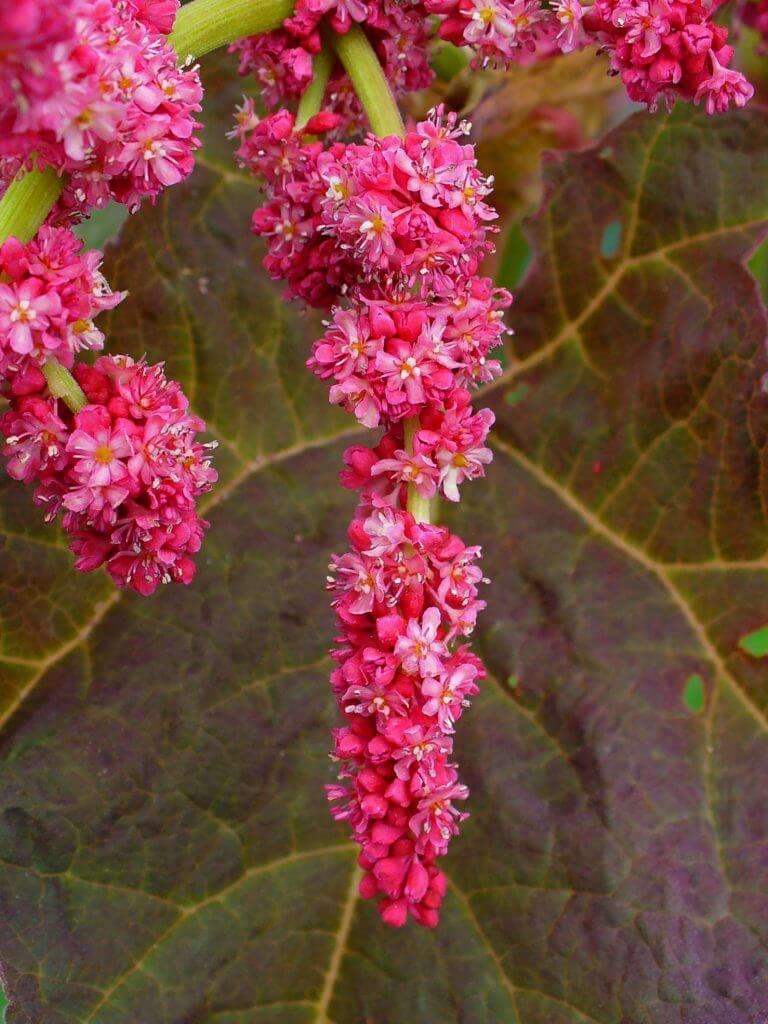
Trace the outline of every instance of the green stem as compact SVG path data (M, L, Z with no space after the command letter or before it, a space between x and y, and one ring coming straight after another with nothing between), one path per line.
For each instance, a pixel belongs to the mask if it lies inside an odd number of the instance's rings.
M11 184L0 202L0 244L12 235L24 243L32 239L60 195L64 183L50 167L42 171L33 170L18 177Z
M326 90L334 62L334 54L328 47L324 47L315 57L313 61L313 77L310 85L302 96L298 108L296 122L296 129L303 128L310 119L320 112L322 108Z
M44 364L42 369L50 392L54 398L63 400L73 413L77 413L88 404L86 396L71 373L60 364L56 359L51 357Z
M431 523L432 503L430 499L425 498L420 495L413 484L408 485L407 509L417 522L426 523ZM404 427L405 433L405 446L408 453L413 455L413 442L415 434L420 428L419 418L415 417L405 421Z
M373 132L379 136L402 135L404 130L402 118L378 59L366 35L359 26L355 25L345 35L333 35L333 45L349 77L365 111Z
M179 9L174 28L169 37L169 41L184 62L188 58L197 58L221 46L229 44L239 38L265 33L280 28L284 20L294 13L294 0L193 0Z

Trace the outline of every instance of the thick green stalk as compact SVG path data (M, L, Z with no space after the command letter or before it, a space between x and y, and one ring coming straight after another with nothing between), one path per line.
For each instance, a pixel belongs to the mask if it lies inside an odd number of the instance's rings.
M423 497L419 494L413 484L409 484L408 488L407 509L418 523L431 523L432 504L431 500ZM413 440L416 433L420 428L419 418L415 417L405 421L404 426L406 451L413 455Z
M43 364L43 372L50 392L53 397L63 400L72 412L77 413L87 404L87 398L75 379L70 372L61 365L56 359L51 357Z
M402 135L404 130L402 118L378 59L366 35L359 26L355 25L344 35L333 35L333 45L351 81L364 109L372 130L377 136Z
M196 58L243 37L265 33L279 28L285 19L291 16L294 10L294 0L193 0L179 10L174 28L169 37L169 41L182 59Z
M16 178L8 188L0 203L0 244L12 235L25 243L32 239L57 200L64 183L51 168L42 171L33 170Z
M296 122L296 128L303 128L310 119L320 112L334 62L334 52L326 46L321 51L313 60L313 78L311 84L302 96L298 108Z

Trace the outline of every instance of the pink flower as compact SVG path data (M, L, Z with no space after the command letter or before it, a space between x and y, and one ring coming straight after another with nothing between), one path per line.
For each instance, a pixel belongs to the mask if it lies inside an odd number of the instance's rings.
M0 429L5 436L3 454L8 457L7 472L12 478L30 484L40 473L57 472L66 464L67 458L65 454L68 432L66 425L55 413L52 402L33 396L19 400L16 408L5 414L0 423Z
M315 343L312 356L307 362L308 367L323 378L332 376L338 381L342 381L353 375L366 375L382 345L382 341L373 337L367 318L349 310L338 310L323 340Z
M428 499L434 496L437 490L438 474L438 468L432 460L421 454L410 455L404 451L400 450L395 453L395 458L381 460L375 464L372 470L373 475L386 474L398 484L411 484L421 496Z
M61 311L61 304L58 296L44 291L45 286L43 282L33 278L16 285L0 284L0 348L7 346L19 355L27 355L33 350L50 324L50 318Z
M427 402L427 389L445 391L450 387L453 377L447 368L434 361L429 343L425 341L417 342L414 346L399 340L393 340L385 351L380 351L376 357L376 368L385 384L388 401L396 405L403 404L418 407Z
M579 0L555 0L553 7L557 20L561 26L555 38L561 52L566 53L572 52L580 47L585 41L585 37L582 24L582 20L584 11Z
M375 510L363 523L364 532L370 539L370 544L365 553L371 557L378 557L395 553L404 542L405 534L405 526L401 517L391 509L386 508Z
M456 783L452 783L432 792L419 802L417 813L412 816L409 822L409 826L414 835L418 837L417 850L424 851L431 846L439 853L445 853L450 837L458 833L458 823L466 817L453 804L453 800L465 800L469 794L466 786Z
M372 384L361 378L352 376L331 387L329 394L329 399L332 404L339 405L354 413L361 424L369 428L374 428L380 424L380 404L374 392Z
M88 153L98 146L100 142L109 141L115 137L123 109L118 103L93 97L77 113L62 126L60 134L64 152L73 162L85 162Z
M466 479L473 479L484 475L484 466L490 463L493 458L491 450L485 447L469 448L464 451L442 448L436 453L435 457L439 471L439 484L444 495L451 501L458 502L460 498L458 487Z
M419 673L423 676L433 676L439 674L442 668L442 660L447 654L445 644L437 638L440 625L440 612L435 608L428 608L421 621L410 621L407 625L404 635L398 638L395 648L395 653L401 660L403 671L410 674Z
M349 613L355 615L361 615L372 611L377 594L381 596L383 592L380 570L372 563L354 554L347 554L334 559L330 567L334 575L329 578L329 589L342 591L350 595L345 605Z
M422 693L427 699L423 707L424 715L436 716L441 729L448 734L454 731L455 722L469 702L468 697L477 693L478 689L474 682L478 674L477 666L467 662L451 670L445 670L439 678L427 678L422 684Z
M397 745L392 754L395 774L399 780L406 781L410 780L415 769L430 778L437 773L437 761L450 753L452 746L450 738L435 728L431 723L427 725L409 725L407 719L390 722L387 728L387 736L397 738Z
M353 246L357 254L374 268L388 268L389 258L397 251L393 234L395 223L393 214L379 199L372 197L367 200L352 200L345 210L340 222L340 231L353 239Z
M131 181L129 205L135 205L134 193L145 193L155 196L162 188L178 183L191 172L194 161L187 141L175 137L173 123L169 115L161 114L146 118L138 118L131 128L130 139L123 145L118 159L124 170L130 175Z
M642 58L652 57L661 50L662 38L670 32L669 8L664 0L626 0L616 6L612 15L613 24L624 31L627 43L640 45L639 53Z
M110 415L101 407L87 407L75 416L75 428L67 443L67 451L74 457L73 473L82 484L90 488L104 488L125 480L128 474L124 460L133 455L133 447L130 439L122 428L112 428Z
M712 68L712 75L700 83L694 99L697 104L704 98L705 108L708 114L725 112L732 102L738 107L743 107L754 94L754 88L740 72L722 66L711 49L709 55Z
M371 686L353 685L342 695L342 701L346 703L345 709L348 713L366 716L371 715L378 715L383 723L393 714L403 714L407 709L408 704L402 693L381 680L377 680L375 684Z

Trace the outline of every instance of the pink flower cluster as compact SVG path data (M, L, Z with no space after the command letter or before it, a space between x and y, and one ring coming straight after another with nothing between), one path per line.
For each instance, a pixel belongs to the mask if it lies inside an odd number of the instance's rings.
M11 236L0 249L0 379L24 372L31 365L41 366L47 358L54 357L66 367L72 367L75 355L82 350L102 349L104 338L93 319L103 310L112 308L123 299L124 293L113 293L99 269L102 257L98 251L82 252L83 244L68 229L43 226L34 240L26 245Z
M422 498L431 499L438 493L452 502L460 501L459 487L464 481L482 477L493 455L484 444L494 421L493 413L486 408L474 413L470 405L469 392L455 388L444 408L441 402L418 413L418 425L414 432L411 451L405 451L403 424L397 424L390 428L375 447L351 446L344 454L346 468L341 475L342 485L361 492L361 510L389 507L399 508L405 506L407 486L412 486Z
M339 783L328 788L335 819L347 821L361 847L360 863L366 873L360 889L364 897L381 896L379 908L385 923L402 926L411 913L421 925L436 926L446 884L435 858L444 854L464 815L456 805L469 795L451 760L454 728L485 673L480 660L455 640L469 633L483 604L476 595L483 575L475 563L480 549L468 548L445 528L416 523L411 514L386 506L354 520L349 529L351 552L333 560L329 585L339 625L332 686L347 723L335 731L334 757L343 765Z
M490 355L504 335L503 314L512 296L477 274L482 258L493 249L490 237L496 213L487 202L492 183L478 172L473 147L460 141L467 127L439 110L400 137L368 138L361 144L306 142L286 112L257 121L247 104L240 114L238 159L263 179L268 202L254 214L253 229L268 239L266 264L273 277L288 281L288 294L320 307L335 304L324 336L315 343L307 366L330 385L330 401L353 413L363 425L386 430L376 446L347 449L341 483L362 493L350 530L351 551L333 559L329 583L339 627L332 686L347 724L336 732L334 756L340 763L339 783L328 788L336 818L348 821L361 848L362 895L379 898L383 920L402 926L410 915L427 927L436 925L446 880L436 864L465 816L456 805L468 795L451 759L454 726L485 673L480 661L459 641L472 633L480 609L478 548L468 548L445 528L417 521L408 509L412 498L458 500L462 483L483 476L492 453L485 443L494 418L490 410L472 412L469 389L498 375L501 364ZM336 127L335 115L324 112L304 127L315 136Z
M179 383L166 379L161 365L152 366L123 357L100 357L92 368L80 363L73 369L89 403L74 415L48 392L42 372L32 364L10 381L10 409L0 419L9 476L25 483L35 483L35 502L45 507L48 522L60 514L80 571L88 572L103 565L119 587L130 587L144 596L152 593L161 582L191 582L195 569L191 556L199 550L207 524L195 511L196 499L211 487L217 476L210 464L209 447L195 438L205 425L190 413Z
M487 356L500 342L505 330L502 317L511 300L508 291L494 288L490 279L475 277L457 282L455 294L442 300L369 298L361 294L357 306L336 310L323 339L315 344L308 365L321 379L333 379L329 400L353 413L363 425L371 428L412 418L426 407L441 408L457 389L493 380L502 370L498 361Z
M181 70L176 55L163 36L172 26L177 0L26 0L0 15L0 36L18 33L0 67L0 177L6 180L21 166L34 161L69 177L58 215L79 216L113 198L134 210L145 196L154 199L164 187L178 182L190 173L199 142L193 134L200 126L193 115L199 110L202 92L196 69Z
M578 0L556 0L548 5L536 0L436 0L425 0L426 9L432 15L440 16L439 36L457 46L468 46L477 53L477 62L483 66L492 65L507 66L523 54L539 51L546 55L558 51L566 53L579 48L586 40L581 24L584 10Z
M459 141L469 130L465 123L458 124L454 115L443 121L438 113L406 132L404 138L368 136L363 144L327 151L318 158L318 174L324 186L320 230L333 237L338 247L364 269L363 280L386 292L417 284L426 294L451 295L458 284L474 275L482 259L494 248L488 237L493 230L489 225L498 215L485 201L492 189L493 180L483 176L478 169L473 146Z
M334 238L321 232L325 187L316 166L323 151L323 143L303 143L302 133L295 131L295 117L285 110L259 121L254 113L252 104L248 103L239 112L234 133L241 141L236 157L239 164L261 178L268 201L253 213L252 230L269 241L265 266L272 279L287 281L286 298L300 298L313 307L328 308L341 293L346 281L354 278L355 269L347 254L340 250ZM305 127L306 132L320 136L336 127L340 121L336 115L325 113L313 118ZM338 142L329 151L343 153L345 147Z
M620 75L632 100L645 103L654 111L662 102L669 108L678 97L704 104L707 113L724 112L732 103L741 108L753 95L753 88L741 73L728 67L734 51L726 42L728 30L712 21L713 8L698 0L597 0L585 14L583 22L588 32L610 53L612 71Z
M394 92L398 95L426 87L433 80L428 55L428 17L422 0L299 0L293 16L285 22L283 28L267 34L238 41L231 49L240 55L240 74L255 76L261 87L264 101L268 109L274 109L287 99L298 99L313 79L312 61L322 47L320 27L322 21L335 33L345 34L354 23L363 24ZM341 115L348 126L362 124L362 109L345 75L338 67L332 75L327 92L327 103L330 109Z
M253 124L245 107L236 132L242 140L238 155L239 162L264 178L268 202L253 215L253 230L269 240L266 267L273 278L288 280L288 297L299 297L312 306L325 307L351 291L396 299L409 294L414 285L422 295L455 296L477 308L467 283L492 247L490 236L496 214L486 202L493 182L479 173L472 146L458 141L467 128L452 116L443 124L438 115L418 124L402 138L368 136L362 145L336 143L325 149L318 143L304 144L290 114L283 112ZM335 125L331 115L323 115L306 129ZM435 313L424 306L420 316L434 319Z
M113 308L124 296L112 292L100 271L101 253L88 251L67 228L48 225L28 245L11 236L0 247L0 383L10 407L0 420L8 472L14 479L35 484L35 501L45 506L49 521L60 515L79 569L86 572L103 565L118 584L149 595L161 581L190 581L206 524L196 513L196 500L215 481L207 446L196 439L205 424L190 414L179 384L165 378L162 367L136 363L126 357L100 358L92 368L80 362L73 369L86 397L63 378L81 351L102 349L104 337L93 321L102 310ZM19 170L33 163L52 167L67 180L52 220L77 217L112 199L136 208L144 196L154 199L163 187L181 180L192 170L201 89L196 70L182 70L164 36L172 29L179 0L17 0L0 8L0 181L7 184Z
M299 98L313 81L313 59L321 49L321 24L342 35L356 23L363 25L396 95L427 86L431 77L428 56L431 38L435 35L455 45L473 50L477 65L508 65L512 62L544 59L592 44L611 53L611 72L620 74L631 98L655 109L661 100L670 105L677 97L704 103L708 113L721 112L732 103L742 107L754 92L742 74L727 68L733 52L725 43L727 31L712 21L718 3L710 0L598 0L591 6L576 0L410 0L299 0L294 16L275 32L239 41L232 49L240 54L240 73L256 75L268 109ZM338 65L333 73L324 99L329 109L340 114L347 127L361 124L361 110L346 77ZM748 0L742 6L744 20L759 27L762 7Z

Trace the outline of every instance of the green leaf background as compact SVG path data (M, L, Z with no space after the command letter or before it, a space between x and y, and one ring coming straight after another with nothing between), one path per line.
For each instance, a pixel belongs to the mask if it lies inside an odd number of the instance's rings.
M332 625L323 584L328 554L340 550L355 498L336 483L344 446L365 436L327 402L327 391L302 366L320 323L286 304L260 270L261 249L246 229L257 191L234 167L222 133L238 87L214 70L209 85L207 146L196 175L126 225L107 262L111 282L132 295L108 320L110 348L167 360L217 439L221 483L205 502L211 529L193 588L169 588L149 601L114 592L102 576L75 576L61 536L42 526L25 490L5 481L0 490L0 956L10 1024L580 1024L757 1024L768 1019L768 852L766 660L741 642L768 622L768 445L766 319L755 282L742 264L762 238L768 206L768 116L759 110L709 121L687 109L670 117L634 116L591 150L548 162L546 205L527 231L538 258L518 292L505 377L484 396L497 414L495 465L444 518L469 542L482 544L491 587L476 644L491 674L456 740L473 814L446 861L450 884L440 929L389 931L358 897L354 848L327 812L321 787L333 774L325 753L337 718L327 683Z

